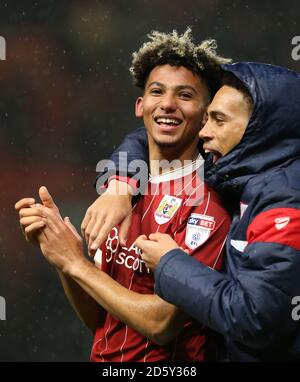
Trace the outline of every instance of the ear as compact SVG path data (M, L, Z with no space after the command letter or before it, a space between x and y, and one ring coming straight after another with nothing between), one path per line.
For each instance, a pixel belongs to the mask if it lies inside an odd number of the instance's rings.
M143 117L143 97L138 97L135 104L135 113L136 117L140 118Z

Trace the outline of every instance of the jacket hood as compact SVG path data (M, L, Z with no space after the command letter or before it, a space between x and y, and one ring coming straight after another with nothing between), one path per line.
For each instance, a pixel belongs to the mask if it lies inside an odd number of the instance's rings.
M241 142L229 153L213 164L211 154L206 160L206 179L211 186L221 193L234 190L240 193L247 182L252 177L275 167L285 166L296 158L300 156L300 74L282 67L266 64L241 62L239 63L222 65L222 69L226 72L231 72L244 83L253 98L254 109L251 117Z

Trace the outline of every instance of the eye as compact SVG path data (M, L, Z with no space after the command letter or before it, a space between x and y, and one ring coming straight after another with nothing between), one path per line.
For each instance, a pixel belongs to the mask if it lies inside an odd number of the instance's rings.
M224 121L224 120L217 118L215 120L218 126L219 124L219 126L223 125Z
M150 94L154 95L158 95L162 94L162 90L158 88L153 88L149 90Z
M180 93L179 94L180 98L184 99L188 99L187 100L192 98L192 94L187 92L182 92Z

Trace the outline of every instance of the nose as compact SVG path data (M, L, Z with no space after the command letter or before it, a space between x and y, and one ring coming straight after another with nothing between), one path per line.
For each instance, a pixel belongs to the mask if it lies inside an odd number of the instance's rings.
M161 100L160 108L164 111L167 112L173 112L176 110L177 106L176 99L173 94L169 93L166 93Z
M200 139L207 140L211 139L212 138L212 134L211 125L209 119L208 119L202 128L199 132L199 135Z

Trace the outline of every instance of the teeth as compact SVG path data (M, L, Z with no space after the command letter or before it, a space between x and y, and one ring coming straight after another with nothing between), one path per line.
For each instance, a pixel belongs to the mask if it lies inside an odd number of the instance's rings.
M156 122L158 123L162 123L175 125L179 125L180 123L180 122L174 119L166 118L157 118Z

